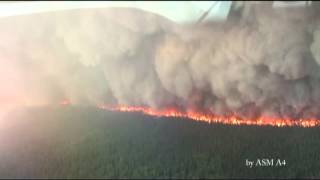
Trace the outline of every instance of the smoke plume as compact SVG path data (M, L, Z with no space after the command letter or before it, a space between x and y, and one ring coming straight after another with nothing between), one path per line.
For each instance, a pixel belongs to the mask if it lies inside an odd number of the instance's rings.
M173 106L182 109L190 108L222 115L234 113L242 117L268 116L298 118L303 117L318 117L320 113L319 107L320 103L320 19L317 14L304 8L289 10L282 9L274 10L259 9L249 18L240 21L214 22L198 25L179 25L157 15L134 9L115 8L89 10L74 10L4 18L0 19L0 80L1 84L0 95L0 104L3 108L11 106L56 104L66 98L73 104L95 105L100 103L148 106L154 108Z

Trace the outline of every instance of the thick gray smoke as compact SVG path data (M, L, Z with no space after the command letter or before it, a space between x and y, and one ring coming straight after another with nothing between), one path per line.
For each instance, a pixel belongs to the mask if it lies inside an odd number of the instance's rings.
M268 11L263 9L255 12L254 16L238 22L213 23L202 25L178 25L156 15L137 10L112 8L95 10L76 10L6 18L0 19L0 70L1 76L0 105L4 106L58 104L62 99L68 99L74 104L82 104L95 105L100 103L113 104L141 105L159 108L166 106L174 106L184 109L190 108L222 114L235 113L241 116L255 116L264 115L280 117L287 116L292 118L309 116L318 117L320 112L317 108L320 104L320 19L314 14L304 9Z

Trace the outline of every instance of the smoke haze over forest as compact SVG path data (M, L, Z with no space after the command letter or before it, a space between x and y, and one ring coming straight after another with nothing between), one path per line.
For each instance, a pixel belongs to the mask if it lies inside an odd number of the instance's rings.
M190 108L222 115L233 113L245 117L268 116L298 118L303 117L319 117L320 87L320 22L314 13L303 9L291 11L280 10L274 11L263 10L255 11L255 15L244 21L237 22L211 23L200 25L179 25L157 15L134 9L112 8L108 9L76 10L4 18L0 19L0 79L1 83L0 96L0 106L4 109L12 107L57 104L62 100L67 99L73 104L84 105L95 105L101 103L135 105L157 108L172 106L182 109Z

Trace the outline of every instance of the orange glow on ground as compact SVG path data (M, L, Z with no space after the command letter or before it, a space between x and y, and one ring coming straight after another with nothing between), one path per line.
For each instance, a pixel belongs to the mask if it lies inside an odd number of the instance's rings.
M126 106L122 105L114 106L102 105L98 105L98 108L112 111L129 112L140 112L147 115L159 117L178 117L191 119L193 120L206 122L211 123L218 123L234 125L269 125L278 127L291 126L312 127L320 125L320 121L316 119L300 119L296 120L284 119L272 118L264 117L260 117L256 119L243 119L233 116L227 117L219 116L211 114L207 114L199 112L191 111L183 112L173 108L169 108L161 110L158 110L146 107L136 106Z
M62 100L60 103L60 105L69 105L70 103L70 101L65 99L66 100Z

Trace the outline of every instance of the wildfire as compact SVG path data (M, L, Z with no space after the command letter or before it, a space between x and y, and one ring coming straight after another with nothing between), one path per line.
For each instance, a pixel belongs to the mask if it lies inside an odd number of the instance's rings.
M236 116L220 116L212 114L206 114L206 113L189 110L190 111L181 111L175 108L167 108L160 110L146 107L138 106L130 106L122 105L112 106L101 104L96 106L101 109L113 111L128 112L139 112L147 115L159 117L173 117L186 118L198 121L201 121L209 123L218 123L234 125L258 125L260 126L265 125L278 126L276 127L292 126L311 127L320 126L320 121L314 118L306 119L299 119L295 120L287 119L276 118L264 117L260 117L256 119L246 119L240 118ZM69 100L64 100L60 102L60 105L66 106L71 104Z
M293 126L310 127L319 126L320 122L316 119L300 119L296 120L286 119L281 119L264 117L260 117L257 119L242 119L235 116L226 117L222 116L219 116L211 114L207 114L199 112L191 111L185 111L187 112L180 111L174 108L167 108L162 110L158 110L146 107L136 106L128 106L120 105L116 106L98 105L98 108L108 110L114 111L129 112L140 112L147 115L161 117L177 117L186 118L198 121L202 121L210 123L218 123L236 125L268 125L280 127L287 126Z
M60 103L60 105L65 105L63 106L68 105L70 104L70 101L65 99L64 101L63 99Z

